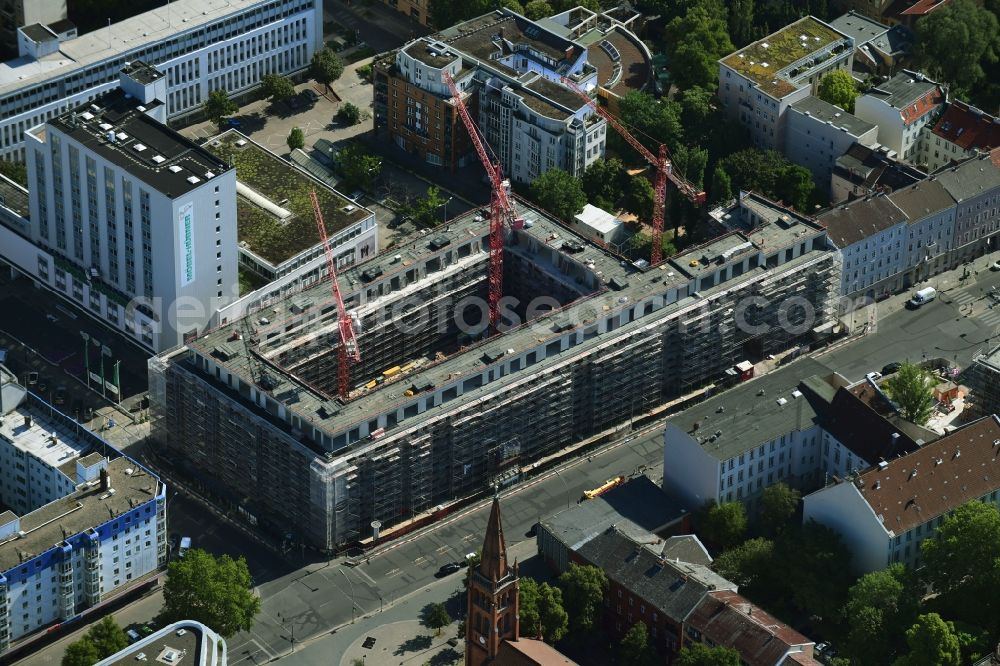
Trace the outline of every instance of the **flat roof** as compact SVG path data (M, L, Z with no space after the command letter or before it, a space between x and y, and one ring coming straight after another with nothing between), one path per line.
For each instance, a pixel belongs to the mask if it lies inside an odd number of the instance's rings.
M234 165L237 180L276 205L293 213L290 218L283 220L254 203L241 194L237 198L238 220L237 233L239 242L251 251L275 266L320 243L309 192L315 190L319 200L327 232L331 238L342 230L371 216L371 212L243 135L233 128L205 143L204 148L217 160Z
M1000 344L987 353L975 358L973 363L985 365L995 372L1000 372Z
M28 191L15 182L0 174L0 205L4 206L12 210L19 215L25 218L29 217L29 204Z
M123 514L156 497L160 489L158 479L152 476L129 458L122 456L110 461L107 465L111 486L116 492L111 495L101 489L100 482L85 484L76 491L25 515L20 518L20 530L26 534L20 538L16 536L0 542L0 572L5 572L65 541L68 536L75 535L102 524L114 517Z
M35 42L46 42L56 40L57 36L50 30L43 25L38 23L37 23L21 27L20 31L24 33L28 38Z
M163 628L146 637L103 661L97 663L101 666L110 666L120 664L167 664L171 666L198 666L203 662L201 652L204 633L199 622L178 622ZM175 655L170 659L165 659L167 651ZM144 658L138 656L144 654ZM214 647L212 642L209 646Z
M787 433L806 429L818 422L819 417L809 395L797 390L801 380L814 375L828 375L833 372L826 366L810 357L797 360L771 373L740 384L694 406L667 420L667 425L672 425L699 441L705 453L723 462ZM797 398L792 392L800 393Z
M65 77L86 66L141 49L145 46L162 41L177 34L194 32L202 26L223 17L239 13L270 0L174 0L169 3L144 13L62 42L58 52L37 60L26 58L16 58L0 65L0 96L55 77Z
M844 130L854 137L859 137L870 131L877 129L877 125L864 120L841 108L812 95L809 95L791 105L791 109L803 114L814 118L821 123L825 123L835 128Z
M50 467L57 468L66 463L75 461L81 454L89 448L89 444L80 441L73 431L60 419L53 419L43 410L25 401L6 416L0 426L0 436L18 449L24 451L41 460ZM69 476L75 479L75 473Z
M555 83L539 74L534 80L527 84L524 88L538 95L538 97L528 95L524 97L526 103L532 108L540 113L548 114L557 119L565 119L575 115L576 111L588 104L568 88L560 84Z
M889 31L889 27L869 17L852 10L830 21L829 25L840 32L853 38L855 47L858 48L876 39Z
M146 111L162 103L158 100L144 106L119 87L48 121L48 125L58 129L79 143L143 181L169 198L177 198L231 169L226 163L175 131L147 115Z
M753 243L740 234L731 232L706 243L674 256L670 258L669 262L684 274L693 277L715 271L721 266L742 253L752 252L756 253L757 249Z
M621 225L621 221L613 214L589 203L584 206L582 211L574 216L577 221L601 233L606 233L612 231L617 227Z
M565 63L576 59L583 49L581 45L548 29L544 25L530 20L506 8L503 8L458 24L440 32L435 35L462 52L490 64L493 54L501 52L498 46L499 38L516 45L521 44L528 46L543 55L560 63Z
M781 71L847 37L828 25L811 16L806 16L774 33L743 48L723 58L722 63L758 84L764 91L780 98L797 89Z

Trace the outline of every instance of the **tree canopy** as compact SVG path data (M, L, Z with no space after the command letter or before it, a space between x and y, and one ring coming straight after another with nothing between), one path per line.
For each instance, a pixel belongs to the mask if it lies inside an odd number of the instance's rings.
M435 630L436 635L440 635L441 629L451 624L452 619L443 603L431 603L425 610L421 619L421 624L430 629Z
M783 531L796 515L801 495L799 491L782 482L778 482L765 488L762 494L760 520L770 534L777 534Z
M624 195L628 180L622 161L616 158L595 160L585 171L582 178L582 187L589 203L609 211L613 211L616 204Z
M904 629L912 624L915 619L919 593L913 588L904 566L896 562L887 569L864 574L850 589L843 613L847 630L844 651L862 666L878 666L891 663L903 643Z
M655 201L655 190L647 178L639 176L630 179L628 189L624 205L627 210L637 216L641 222L652 223Z
M775 546L774 542L767 539L758 537L746 541L724 552L715 559L712 566L720 575L736 583L751 597L759 598L758 593L768 588L773 581L773 570Z
M91 666L95 663L115 654L128 646L129 642L127 636L111 615L104 617L92 626L83 637L68 646L62 660L62 666Z
M572 176L567 172L557 168L550 168L531 183L530 190L533 199L543 208L565 221L569 221L582 210L587 201L580 180Z
M286 139L286 142L290 150L300 149L304 147L305 143L305 136L303 130L297 127L293 127Z
M603 602L603 595L608 586L607 578L602 570L593 566L570 563L568 569L558 578L558 584L563 594L563 598L573 631L586 632L597 625Z
M524 5L524 12L526 17L532 20L536 20L550 16L555 13L551 5L545 0L532 0Z
M970 94L976 86L986 78L987 72L984 66L996 64L1000 55L1000 28L997 17L994 13L971 0L953 0L918 20L916 24L917 40L915 50L919 61L928 73L951 85L954 92L964 96Z
M930 373L914 363L904 362L898 371L886 380L882 385L886 392L899 406L903 418L920 426L926 424L935 409L935 400L933 394L933 382Z
M349 126L357 125L361 118L361 112L359 107L350 102L344 102L337 111L336 115L336 119L343 124Z
M743 539L747 528L747 518L744 506L739 502L711 503L702 510L700 521L700 532L709 543L720 549L726 549L736 545Z
M656 650L649 642L649 633L645 622L639 621L632 625L621 641L619 647L619 663L631 666L652 666L656 661Z
M523 577L520 582L520 603L519 614L521 635L528 637L541 636L546 642L553 644L564 637L568 629L568 615L563 606L562 591L557 587L553 587L546 583L538 584L533 578Z
M711 86L718 81L718 60L733 51L734 47L730 39L724 11L721 15L700 4L691 7L683 17L679 16L673 19L667 26L665 47L671 66L671 72L675 83L682 89L694 86Z
M673 662L674 666L740 666L740 655L736 650L723 646L709 647L700 643L696 643L688 647L682 648L677 659Z
M344 183L347 188L361 188L369 192L382 167L382 161L380 157L367 153L360 145L352 143L339 151L337 158L338 167L344 179Z
M210 92L206 101L202 107L207 117L220 126L225 118L235 113L239 110L239 106L229 98L227 91L222 89L217 89Z
M98 653L96 645L86 636L68 645L61 661L61 666L92 666L99 661L104 658Z
M840 107L849 113L853 113L855 100L859 94L854 79L848 71L843 69L837 69L828 73L822 78L818 87L818 97L829 103Z
M268 98L272 102L280 102L291 98L295 93L294 87L291 81L284 77L273 74L267 74L262 78L261 85L261 89L264 96Z
M731 154L720 160L719 164L730 176L732 191L753 190L768 197L781 200L799 210L807 210L815 186L811 173L804 167L792 164L777 151L748 148Z
M946 622L936 613L929 613L918 616L916 623L905 633L910 652L894 661L894 666L961 666L961 652L959 640L952 622Z
M676 101L661 101L643 92L631 91L620 98L618 104L618 116L623 125L630 128L637 139L648 148L658 149L658 143L664 143L671 147L679 142L683 136L683 127L681 121L682 106ZM626 153L639 160L632 149L615 132L610 135L612 140L618 145L627 148Z
M184 619L200 621L225 637L229 637L241 630L248 631L261 607L261 599L254 594L252 579L245 559L241 557L235 560L228 555L216 557L198 548L187 551L183 558L176 559L169 564L167 581L163 588L164 604L160 619L165 624Z
M344 64L338 55L331 49L327 47L323 47L315 52L310 65L310 73L313 79L322 84L328 85L340 78L344 70Z
M425 196L417 200L415 204L410 207L409 213L416 221L425 226L432 227L443 221L443 213L439 212L447 199L441 196L440 189L435 186L432 186L427 189Z

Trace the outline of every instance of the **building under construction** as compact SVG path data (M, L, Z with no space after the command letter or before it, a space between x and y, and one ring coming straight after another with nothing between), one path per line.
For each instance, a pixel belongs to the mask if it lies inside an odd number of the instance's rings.
M796 347L832 324L841 266L820 225L778 210L750 232L731 232L651 269L632 265L580 237L538 210L516 201L524 227L507 231L503 260L505 319L515 324L490 339L485 336L489 220L477 210L339 275L339 285L356 330L362 361L351 366L350 397L338 398L337 307L323 283L150 360L152 432L158 451L217 497L265 527L322 550L332 550L370 537L372 520L386 528L494 485L514 483L530 462L727 376L736 363Z

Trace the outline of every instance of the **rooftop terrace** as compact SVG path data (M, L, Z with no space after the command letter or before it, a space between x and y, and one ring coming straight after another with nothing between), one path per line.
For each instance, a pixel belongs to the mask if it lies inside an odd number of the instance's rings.
M238 240L247 249L276 266L319 243L320 239L314 218L310 195L311 189L317 192L328 236L332 237L342 230L365 219L371 212L346 198L247 138L235 130L229 130L205 144L206 149L224 163L235 166L237 180L277 206L290 212L291 216L283 220L241 195L237 200L238 226Z

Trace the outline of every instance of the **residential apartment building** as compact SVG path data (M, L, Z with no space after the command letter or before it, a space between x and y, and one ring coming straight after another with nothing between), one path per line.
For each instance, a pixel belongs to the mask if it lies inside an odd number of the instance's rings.
M417 155L430 164L444 166L452 171L478 162L442 74L451 73L472 116L511 180L529 183L550 168L559 168L577 176L605 153L606 123L579 96L560 82L565 76L587 91L599 86L598 69L588 62L588 47L564 35L558 23L548 26L529 20L509 10L502 9L455 26L432 36L415 40L375 63L374 104L376 129L403 150Z
M970 387L973 398L972 402L974 408L979 415L1000 414L1000 345L990 351L977 355L966 369L962 381Z
M385 4L410 17L421 24L430 27L433 23L430 0L382 0Z
M847 381L812 359L802 359L788 367L722 393L691 408L667 421L664 433L663 490L679 495L688 506L697 507L709 502L742 502L750 513L757 511L764 488L779 482L806 491L821 485L826 478L865 468L887 456L915 449L917 444L899 428L873 410Z
M807 16L756 42L720 60L718 96L729 117L746 126L756 147L780 150L786 145L787 110L793 104L816 92L823 76L836 69L851 70L854 46L852 38L811 16Z
M902 275L908 250L907 216L886 195L875 195L842 204L818 216L818 221L826 226L831 243L840 251L843 263L841 295L846 296L866 295L874 298L903 289Z
M954 266L997 249L997 239L1000 232L1000 150L995 149L989 153L949 168L936 174L937 179L956 203L952 260L950 265Z
M186 666L228 666L228 647L224 638L202 623L190 620L182 620L168 625L142 638L120 651L98 662L94 666L131 666L137 662L156 661L163 663L182 663Z
M134 63L122 73L122 87L56 117L26 133L31 236L3 244L4 259L44 287L152 352L179 345L205 328L221 299L237 294L236 172L227 164L162 124L164 76L148 65Z
M809 95L788 107L786 133L783 152L791 162L809 168L818 186L830 186L837 159L843 155L856 143L867 146L875 145L878 130L876 126L814 96Z
M0 365L0 504L10 508L0 514L0 654L42 630L74 617L112 595L139 582L166 564L165 485L139 464L119 454L103 440L19 385L12 373Z
M888 195L889 200L905 214L907 221L906 232L907 236L903 241L904 252L902 256L902 288L906 289L951 267L950 258L955 229L956 202L938 178L933 177Z
M289 75L307 68L316 49L322 45L322 3L318 0L175 0L166 5L93 32L62 41L52 41L49 34L38 35L41 41L21 40L26 52L19 58L0 64L0 155L23 159L24 132L116 87L120 70L128 63L139 59L159 68L167 76L166 115L170 121L198 110L212 90L222 89L234 96L254 88L265 74Z
M396 254L343 270L340 286L347 308L356 321L362 361L352 365L348 401L338 401L335 309L329 306L329 286L321 283L150 361L152 431L160 452L191 472L192 481L222 503L245 510L264 528L290 532L316 548L329 550L368 538L371 520L381 520L386 534L394 524L492 485L517 483L522 466L564 445L568 432L582 437L642 415L664 401L699 390L748 356L776 353L812 341L814 330L832 327L839 280L838 255L828 247L823 228L791 218L757 226L752 233L730 233L671 259L666 270L644 270L622 261L537 209L517 199L523 228L511 230L504 244L504 292L526 305L543 296L551 311L518 310L524 324L483 342L473 328L457 326L456 307L466 296L486 293L488 222L475 210L393 250ZM760 307L745 313L747 326L737 325L737 307L752 294Z
M911 185L924 179L926 174L912 166L895 159L896 153L882 146L864 146L860 144L854 144L843 155L836 159L830 182L831 203L838 204L853 199L866 197L881 192L890 192Z
M850 11L829 23L837 30L850 36L854 42L854 70L860 74L893 75L909 58L915 38L912 32L902 25L887 26L869 17L854 11Z
M920 547L923 540L935 537L935 532L949 513L968 502L981 501L997 505L1000 494L1000 476L996 472L1000 457L1000 417L990 415L968 424L909 454L886 461L860 474L828 486L804 497L803 521L815 520L838 532L852 554L852 567L860 573L878 570L897 562L916 569L920 564Z
M946 108L932 128L925 128L926 135L923 144L924 158L928 171L932 173L944 166L1000 147L1000 118L992 116L979 109L959 100L953 100Z
M922 129L936 120L947 99L946 89L918 72L903 70L887 81L873 87L856 99L854 116L878 126L878 143L894 152L901 160L920 165L924 154L921 149Z

